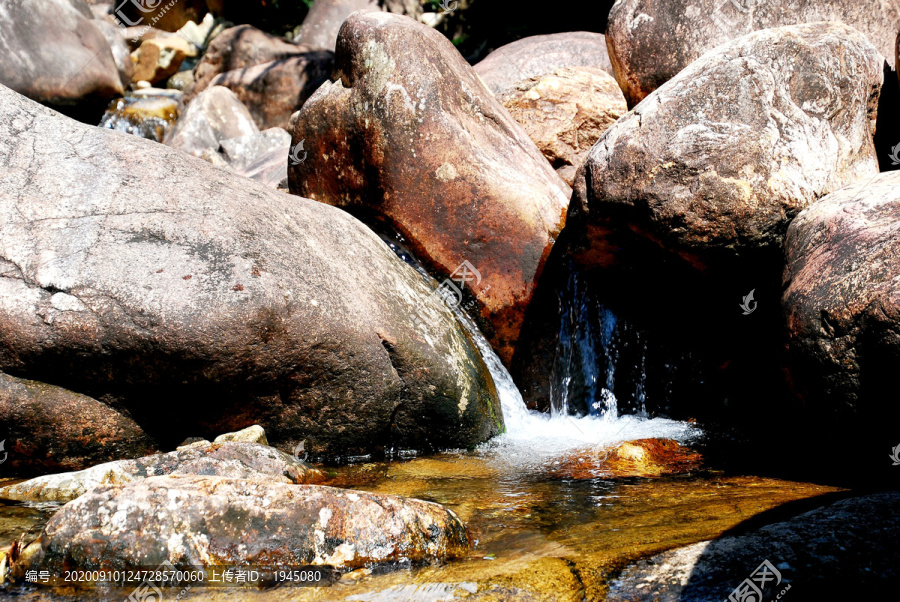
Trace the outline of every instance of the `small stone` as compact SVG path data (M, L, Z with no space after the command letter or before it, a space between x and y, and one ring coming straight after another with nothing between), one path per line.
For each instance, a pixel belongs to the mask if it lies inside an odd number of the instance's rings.
M215 438L214 443L229 442L227 441L238 442L258 443L264 445L268 445L264 429L259 425L254 425L238 431L223 434Z

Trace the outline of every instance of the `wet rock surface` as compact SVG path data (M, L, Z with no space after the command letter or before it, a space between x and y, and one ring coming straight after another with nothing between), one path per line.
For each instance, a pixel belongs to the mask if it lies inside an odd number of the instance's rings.
M0 373L0 432L4 438L4 460L0 466L0 476L14 475L19 476L44 473L56 470L78 470L104 461L143 455L154 450L154 443L131 418L94 399L57 387Z
M19 501L42 502L69 502L100 486L128 484L154 476L173 475L197 475L227 477L238 479L265 479L271 482L292 483L316 483L323 479L322 473L297 459L264 444L242 441L217 441L213 443L205 442L165 453L129 460L123 460L97 465L81 471L48 475L0 488L0 498Z
M355 13L342 27L337 48L336 67L340 80L324 84L302 108L292 140L309 154L305 160L289 167L290 192L325 203L383 218L409 241L411 249L424 264L442 276L451 275L466 261L480 273L478 278L467 266L466 287L478 302L487 336L502 359L508 361L514 350L524 312L548 252L560 230L569 190L524 132L483 85L447 39L411 19L385 13Z
M282 484L269 481L196 476L192 477L153 477L130 485L101 487L63 507L46 526L40 541L27 548L11 573L20 580L28 569L43 569L58 574L64 569L114 565L123 568L155 566L167 560L176 566L243 565L282 566L325 565L340 569L360 568L370 564L404 560L415 561L458 557L467 553L471 545L464 525L453 512L437 504L416 500L320 486Z
M617 3L610 12L607 34L611 59L615 67L615 75L632 107L708 51L728 41L758 30L793 25L829 21L842 22L862 32L889 63L894 63L893 46L900 20L900 4L895 0L877 1L839 0L746 0L733 2L718 0L676 0L661 2L642 0L624 0Z
M577 479L643 477L649 477L689 472L700 468L703 458L699 453L681 445L676 441L665 439L643 439L623 443L611 448L587 448L573 452L553 465L550 474L556 478Z
M217 149L222 140L254 135L260 132L247 109L233 93L226 88L213 86L195 98L186 108L178 121L168 131L162 142L167 145L199 157L208 148Z
M136 422L162 444L175 445L187 436L230 431L251 424L263 425L271 442L288 450L304 438L311 453L359 453L392 446L432 448L476 445L502 430L502 417L492 379L466 332L416 272L401 262L379 238L351 216L325 205L276 192L162 145L74 122L0 87L0 162L9 166L0 180L0 256L6 277L0 279L0 369L83 392L129 411ZM423 314L429 318L425 329L414 318Z

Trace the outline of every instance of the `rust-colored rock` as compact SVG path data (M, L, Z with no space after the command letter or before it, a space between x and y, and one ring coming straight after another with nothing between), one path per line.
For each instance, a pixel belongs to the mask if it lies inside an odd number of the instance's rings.
M497 98L529 135L560 175L570 186L574 183L575 173L594 144L611 125L628 111L627 104L618 84L613 77L601 69L589 67L560 68L552 73L527 79L506 90Z
M177 72L185 59L198 53L196 48L190 43L178 36L168 36L155 38L144 41L138 49L132 53L132 60L134 64L134 71L132 77L133 82L146 81L155 84L166 80Z
M468 285L478 302L487 336L503 360L509 362L519 335L523 314L549 251L561 229L569 190L526 134L486 88L448 40L431 29L404 16L371 12L353 14L342 27L337 46L336 71L340 80L323 85L302 109L294 132L293 145L304 143L308 158L289 168L290 192L340 207L384 218L409 241L412 250L431 270L442 275L452 274L465 260L481 273L479 279L469 274Z
M101 462L144 455L154 450L154 443L132 419L96 400L61 388L34 381L21 379L0 373L0 436L5 442L6 459L0 466L0 476L22 476L62 470L79 470ZM0 259L0 278L4 277L8 266ZM62 304L64 295L60 294L58 303Z
M591 448L573 452L552 467L551 475L556 478L583 480L598 478L649 477L689 472L697 469L701 466L703 459L701 454L670 439L653 439L636 440L622 443L612 448Z
M100 487L63 507L47 524L39 540L26 547L11 573L16 580L23 579L27 570L47 570L60 577L65 569L90 569L99 566L126 569L159 565L167 560L177 567L238 565L275 566L327 565L336 568L354 569L376 563L406 560L415 561L462 557L471 547L465 526L453 512L435 503L387 495L309 485L292 485L268 481L196 476L174 477L153 477L131 485Z
M496 94L500 94L515 86L518 82L551 73L561 68L576 67L588 67L600 69L610 74L613 73L604 35L590 32L567 32L555 34L532 36L518 40L497 49L475 65L474 69L485 84Z

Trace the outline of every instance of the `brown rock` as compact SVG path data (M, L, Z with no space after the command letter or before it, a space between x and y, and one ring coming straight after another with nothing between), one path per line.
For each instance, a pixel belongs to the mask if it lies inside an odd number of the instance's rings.
M99 565L130 569L157 565L167 560L177 567L238 565L273 566L325 565L343 569L353 569L377 563L405 560L416 561L462 557L471 547L465 526L453 512L437 504L393 496L319 486L276 483L269 481L196 476L192 477L153 477L131 485L100 487L63 507L47 524L40 540L27 547L12 570L13 577L22 580L27 570L48 570L53 575L62 575L63 569L88 568Z
M611 75L599 69L587 67L562 68L552 73L522 81L499 95L498 99L529 135L564 180L570 185L574 184L575 173L594 144L613 123L627 112L627 105L619 86Z
M298 110L323 82L327 81L333 67L333 53L326 51L313 51L289 58L222 73L214 78L209 85L229 88L248 109L260 129L279 127L288 130L291 115Z
M159 37L144 41L138 49L132 53L132 60L135 65L134 72L132 77L134 82L145 81L155 84L166 80L178 71L181 65L186 58L197 54L196 48L184 39L176 36Z
M372 212L385 219L409 241L412 250L429 268L442 275L452 274L465 260L480 273L478 277L468 274L468 285L477 300L489 339L505 362L512 357L524 313L545 260L561 227L569 190L520 127L492 95L445 37L407 17L375 12L353 14L343 25L337 47L336 68L341 80L323 85L302 109L293 137L294 147L303 142L309 158L289 167L290 192L343 208Z
M21 379L0 373L0 434L5 442L5 457L0 474L22 476L62 470L76 470L115 459L135 457L152 452L155 446L153 440L130 418L94 399L57 387L34 381ZM0 261L0 278L5 274L4 262ZM65 294L59 293L58 304L62 304Z
M792 364L791 371L792 381L807 403L825 412L845 416L861 412L876 420L886 411L884 395L893 385L894 367L900 356L900 289L897 284L900 273L900 258L897 254L897 241L900 234L900 172L888 172L869 180L858 182L825 197L799 215L790 225L785 244L787 263L785 271L783 304L787 319Z
M561 68L576 67L588 67L600 69L612 75L612 65L608 54L605 36L601 34L588 32L568 32L555 34L532 36L505 45L491 53L474 67L476 73L494 94L500 94L524 80L551 73Z
M314 49L310 47L290 43L281 38L265 33L249 25L241 25L227 29L212 39L206 52L198 63L194 70L194 83L185 90L184 103L190 103L195 96L210 86L213 79L220 74L231 71L242 70L257 65L304 54Z
M354 11L367 9L374 10L380 10L378 0L315 0L294 39L294 43L307 45L311 48L334 51L339 31L342 24Z
M601 478L651 477L689 472L697 469L701 466L703 458L700 454L670 439L643 439L622 443L612 448L585 449L573 452L552 467L551 476L558 478L581 480Z
M106 39L113 54L114 60L118 69L123 88L127 88L131 82L134 70L134 64L131 57L131 52L127 43L123 35L123 29L108 21L100 20L95 20L94 25L99 29Z
M645 0L621 0L611 9L607 31L610 55L615 69L614 73L632 107L707 52L727 42L757 30L825 21L840 21L862 32L888 62L893 62L893 45L900 20L900 2L893 0L876 1L842 0L670 0L664 2L649 2Z

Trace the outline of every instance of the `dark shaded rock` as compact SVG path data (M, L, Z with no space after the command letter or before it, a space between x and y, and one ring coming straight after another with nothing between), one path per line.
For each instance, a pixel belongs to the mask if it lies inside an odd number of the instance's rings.
M322 204L282 194L150 141L78 124L0 86L0 164L7 166L0 181L0 252L6 277L0 279L0 370L55 383L129 410L136 422L163 445L175 445L189 435L206 435L261 424L272 443L288 450L304 438L311 454L352 454L396 446L418 449L473 446L503 429L498 399L487 368L449 308L369 229L345 213Z
M149 26L174 33L190 21L199 23L207 11L206 0L115 0L110 9L110 13L125 27Z
M308 3L304 0L279 1L265 0L205 0L211 12L233 23L246 24L281 35L287 35L302 23L308 11Z
M194 83L185 90L184 103L190 103L194 97L207 88L216 76L230 71L243 70L253 66L299 55L310 52L313 48L288 42L283 39L266 33L248 24L229 28L213 38L206 52L198 63L194 70Z
M611 583L607 600L618 602L630 601L669 602L742 599L774 600L780 595L785 599L818 600L854 599L881 599L900 583L895 551L900 532L900 493L887 492L842 500L784 521L744 534L730 535L663 553L632 565ZM739 598L735 591L740 587L753 598Z
M378 0L315 0L294 39L295 43L307 45L312 48L334 51L339 31L342 24L354 11L367 9L380 10Z
M102 30L96 25L89 7L80 0L23 0L5 3L0 23L0 83L28 97L83 119L96 123L110 99L123 94L124 90L114 54Z
M279 127L287 130L291 115L303 106L306 101L331 75L334 57L330 51L313 51L289 58L256 65L244 69L230 71L217 76L211 81L210 86L221 86L231 89L239 99L247 108L260 129Z
M208 148L217 149L222 140L254 135L259 133L251 115L237 97L227 88L215 86L206 90L190 103L180 117L166 134L163 143L172 147L197 156L202 155Z
M498 99L524 129L567 184L572 185L577 171L594 144L613 123L627 112L626 102L614 78L603 70L587 67L561 69L520 82L499 95Z
M63 569L115 566L123 569L157 565L167 560L177 567L237 565L286 566L323 565L350 570L376 563L406 560L415 561L461 557L468 552L470 544L465 526L453 512L437 504L387 495L309 485L291 485L266 481L194 476L190 477L156 477L126 486L100 487L63 507L47 524L40 540L27 547L11 571L14 578L23 579L26 570L48 570L56 576Z
M474 66L475 71L492 92L498 95L512 88L521 81L551 73L561 68L578 67L590 67L603 70L612 75L612 66L607 50L606 38L603 34L580 31L527 37L498 48L484 59Z
M893 388L893 367L900 359L900 289L896 286L900 272L900 259L897 255L897 241L900 234L900 174L894 172L856 183L825 197L803 212L791 224L785 242L787 265L785 270L783 303L787 321L792 364L791 375L797 390L809 404L826 412L846 416L860 411L874 418L889 409L884 393Z
M882 58L858 31L836 22L762 30L723 45L688 67L612 127L593 148L577 180L567 222L587 231L588 262L603 264L615 259L617 245L608 231L635 232L703 271L715 267L733 271L736 260L751 261L759 269L759 254L778 255L789 220L820 197L858 179L873 176L878 170L871 138L882 79Z
M289 167L290 192L385 220L409 241L411 249L426 266L442 277L454 273L466 260L480 274L467 273L465 279L478 304L488 338L503 360L509 361L519 335L522 317L544 262L562 226L569 190L532 142L444 37L412 19L386 13L354 13L343 25L337 46L336 71L340 80L323 85L302 109L294 133L293 146L304 143L308 158Z
M56 470L79 470L98 463L122 458L135 457L152 452L156 446L134 421L97 400L57 387L34 381L20 379L0 373L0 432L4 438L7 457L1 466L3 476L19 476L44 473ZM57 295L56 305L64 305L67 295L61 293ZM4 264L0 261L0 278L5 277Z
M708 51L726 42L754 31L770 28L823 21L840 21L862 32L888 62L893 62L893 45L900 20L900 3L894 0L671 0L664 2L649 0L621 0L611 9L607 33L610 55L617 79L632 107Z
M171 475L197 475L247 479L254 478L283 483L315 483L325 479L322 473L299 460L264 444L232 441L219 441L212 443L206 441L170 452L129 460L123 460L101 464L76 472L46 475L12 485L0 488L0 499L37 502L69 502L100 486L123 485L156 476Z

